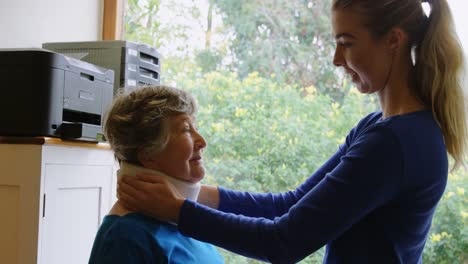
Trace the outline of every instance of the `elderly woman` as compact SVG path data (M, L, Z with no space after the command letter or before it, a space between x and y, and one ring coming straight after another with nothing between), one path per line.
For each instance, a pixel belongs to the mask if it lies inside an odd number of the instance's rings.
M176 189L196 202L200 188L200 181L204 176L204 169L202 159L202 154L207 143L195 128L195 115L197 104L193 97L179 89L163 86L153 86L135 90L129 94L116 98L107 115L104 127L105 134L120 164L119 174L134 175L138 173L166 175L167 179L172 182ZM95 239L89 263L214 263L223 263L222 258L212 245L182 235L173 224L152 219L141 214L129 211L118 200L109 213L104 219ZM168 176L177 174L177 178Z

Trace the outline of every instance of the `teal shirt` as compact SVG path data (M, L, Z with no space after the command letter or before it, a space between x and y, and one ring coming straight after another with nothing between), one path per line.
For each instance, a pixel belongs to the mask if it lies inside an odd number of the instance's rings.
M110 215L106 216L96 236L90 257L89 264L126 264L137 263L141 264L172 263L202 263L211 264L224 263L222 257L212 245L199 241L181 234L176 226L155 220L137 213L131 213L124 216Z

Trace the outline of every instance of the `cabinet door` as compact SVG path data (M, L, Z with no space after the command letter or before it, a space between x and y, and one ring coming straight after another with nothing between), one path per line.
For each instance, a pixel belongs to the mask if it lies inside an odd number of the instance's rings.
M46 164L44 170L45 177L44 188L44 199L42 224L41 259L40 264L61 264L65 263L76 264L88 263L93 242L99 226L104 215L108 213L111 200L111 186L113 174L113 165Z

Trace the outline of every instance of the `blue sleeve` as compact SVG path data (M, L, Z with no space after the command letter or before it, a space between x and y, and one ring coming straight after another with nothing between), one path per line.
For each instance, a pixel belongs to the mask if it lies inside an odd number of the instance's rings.
M315 187L311 189L285 214L272 220L264 218L249 217L220 212L190 201L186 200L182 207L179 222L179 229L185 234L200 240L208 242L245 256L275 263L288 263L297 262L339 236L373 210L394 198L401 189L403 163L401 148L398 141L391 131L385 127L377 127L366 132L357 137L341 158L339 164L320 181Z
M219 186L220 198L219 211L253 217L263 217L271 220L275 217L281 216L289 211L290 208L300 200L303 196L320 182L329 171L336 167L340 160L342 153L338 151L321 167L310 177L296 189L292 191L277 194L267 193L254 193L235 191L220 187Z
M99 252L90 260L89 264L164 264L168 262L166 257L159 248L152 248L152 241L145 240L139 241L123 239L106 239L101 245Z

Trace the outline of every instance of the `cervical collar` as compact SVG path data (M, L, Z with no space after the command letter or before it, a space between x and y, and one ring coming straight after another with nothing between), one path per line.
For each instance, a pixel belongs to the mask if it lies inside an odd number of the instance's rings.
M201 185L199 182L195 183L190 182L174 178L167 175L156 170L154 170L124 162L120 162L120 168L117 172L117 176L120 178L122 175L135 176L138 174L150 174L162 176L166 178L185 198L195 201L197 200Z

